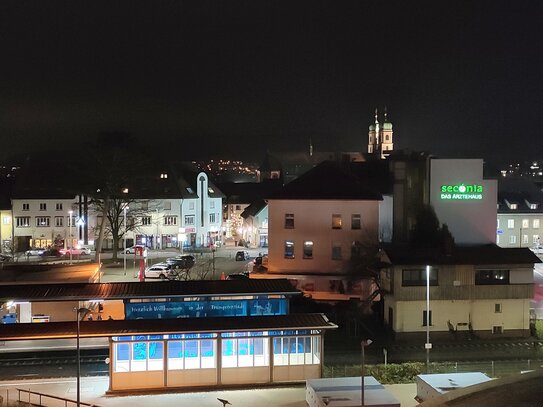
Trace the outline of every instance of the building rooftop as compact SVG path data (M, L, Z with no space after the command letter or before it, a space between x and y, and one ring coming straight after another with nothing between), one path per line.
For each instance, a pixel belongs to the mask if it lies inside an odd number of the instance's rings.
M301 294L285 279L264 280L256 279L246 279L242 280L192 280L188 281L150 282L95 283L30 284L20 285L0 285L0 302L15 301L28 301L32 302L47 301L70 301L103 300L155 298L213 297L218 296L288 295L294 295Z
M529 248L502 248L492 244L486 245L462 246L455 246L451 249L450 254L445 254L445 252L434 248L428 249L422 249L416 248L406 245L389 245L385 244L383 248L386 255L392 265L461 265L492 265L505 264L528 265L542 262Z

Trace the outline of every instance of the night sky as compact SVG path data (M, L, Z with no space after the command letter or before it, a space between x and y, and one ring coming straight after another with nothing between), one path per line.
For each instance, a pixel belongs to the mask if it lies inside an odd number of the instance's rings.
M103 132L124 131L135 135L149 150L167 155L174 153L185 159L213 157L242 158L260 162L266 149L298 151L306 147L311 136L316 151L367 149L367 128L373 121L373 109L386 105L395 130L395 147L429 151L442 156L478 156L493 160L543 159L543 77L543 1L353 1L199 1L85 1L0 1L0 156L70 145L77 146Z

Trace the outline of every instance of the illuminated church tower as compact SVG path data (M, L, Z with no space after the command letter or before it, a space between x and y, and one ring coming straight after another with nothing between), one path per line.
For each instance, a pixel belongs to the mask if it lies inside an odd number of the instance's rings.
M392 124L388 121L386 108L385 107L384 117L384 121L382 125L379 123L378 116L378 109L375 110L375 123L369 126L368 141L368 154L378 155L382 159L386 158L393 151L393 131Z

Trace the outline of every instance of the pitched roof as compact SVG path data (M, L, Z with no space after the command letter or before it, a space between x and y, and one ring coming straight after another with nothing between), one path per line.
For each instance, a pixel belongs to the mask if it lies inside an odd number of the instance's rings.
M527 248L502 248L493 244L469 246L456 246L452 248L450 255L447 255L442 251L434 249L420 249L411 247L407 245L390 245L384 244L383 247L385 253L392 265L416 265L421 266L429 264L434 265L530 265L542 262L532 251Z
M284 186L282 190L268 197L270 199L295 199L318 200L382 200L381 188L376 181L363 171L363 164L369 165L370 163L338 163L330 161L325 161L320 164L298 178Z

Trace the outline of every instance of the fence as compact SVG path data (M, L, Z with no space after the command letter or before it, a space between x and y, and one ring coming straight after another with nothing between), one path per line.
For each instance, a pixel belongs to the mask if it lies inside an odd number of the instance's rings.
M526 371L539 369L543 369L543 359L525 359L521 360L480 361L431 363L429 373L451 373L474 372L481 372L493 378L499 378ZM426 367L425 363L418 362L414 363L409 363L381 365L366 365L365 370L366 375L373 375L378 380L384 384L413 382L417 374L426 373ZM325 365L323 371L323 377L331 378L338 377L347 377L360 376L361 366L357 364L353 365Z
M21 403L27 403L28 405L41 406L52 406L50 407L62 406L66 407L73 406L77 406L77 401L68 399L61 397L55 396L33 391L24 389L17 388L18 396L18 401ZM80 401L79 406L96 407L101 407L95 404L91 404ZM48 404L42 404L46 402Z

